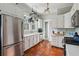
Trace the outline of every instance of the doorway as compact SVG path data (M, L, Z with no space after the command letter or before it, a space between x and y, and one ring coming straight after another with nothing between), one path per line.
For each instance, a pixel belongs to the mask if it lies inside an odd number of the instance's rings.
M48 39L48 22L45 22L45 38Z

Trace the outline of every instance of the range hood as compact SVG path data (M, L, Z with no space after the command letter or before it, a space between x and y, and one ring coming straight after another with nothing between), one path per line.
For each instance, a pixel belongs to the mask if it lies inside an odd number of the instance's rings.
M71 19L72 21L72 26L75 27L79 27L79 10L76 10L76 11L73 15Z

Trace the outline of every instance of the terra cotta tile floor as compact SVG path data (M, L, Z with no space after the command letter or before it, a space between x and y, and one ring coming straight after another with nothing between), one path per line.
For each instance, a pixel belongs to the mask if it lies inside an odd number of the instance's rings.
M42 41L33 47L29 49L24 52L24 56L64 56L64 49L58 48L53 46L48 42L50 41L44 40Z

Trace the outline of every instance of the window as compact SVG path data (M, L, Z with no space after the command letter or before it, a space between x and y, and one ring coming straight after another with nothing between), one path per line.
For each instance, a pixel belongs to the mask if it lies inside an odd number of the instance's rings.
M24 21L24 30L29 30L29 23L26 22L28 21Z
M23 25L24 23L24 33L26 34L31 33L38 32L38 28L42 28L42 22L39 18L38 20L39 21L37 21L33 19L35 21L33 22L28 22L28 20L30 17L29 18L25 18L24 21Z

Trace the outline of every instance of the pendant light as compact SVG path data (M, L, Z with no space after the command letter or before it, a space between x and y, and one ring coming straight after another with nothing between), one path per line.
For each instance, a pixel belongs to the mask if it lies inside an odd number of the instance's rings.
M45 14L49 14L50 12L49 3L45 4L47 5L46 9L44 11Z

